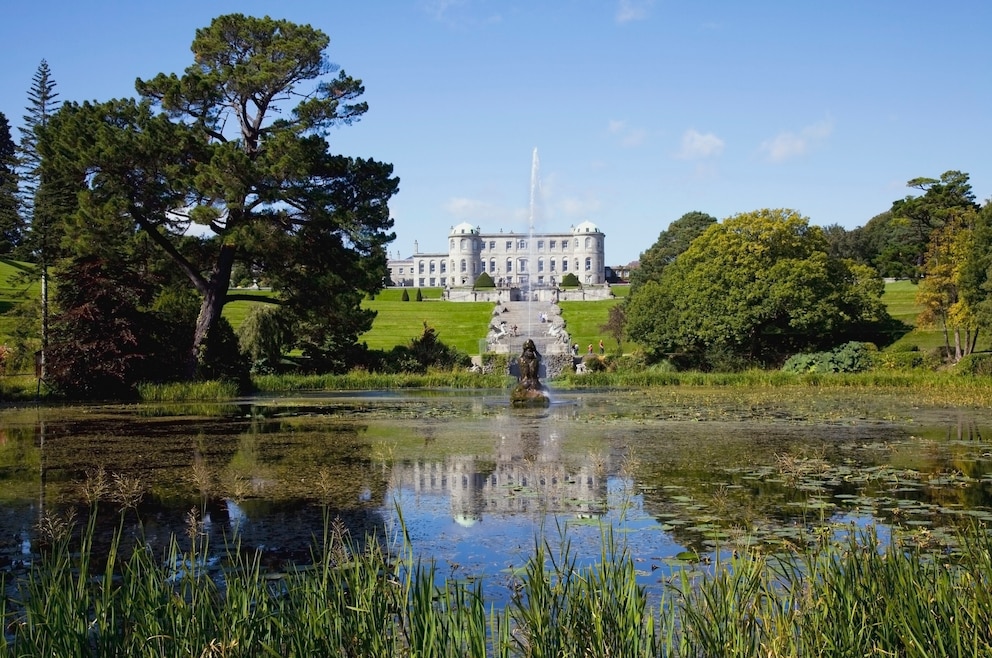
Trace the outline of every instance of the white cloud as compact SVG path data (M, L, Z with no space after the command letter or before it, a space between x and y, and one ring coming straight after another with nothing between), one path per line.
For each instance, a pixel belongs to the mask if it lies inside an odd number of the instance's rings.
M489 203L483 201L461 197L453 197L444 204L444 210L458 222L467 221L476 223L498 218L505 215L505 211Z
M689 129L683 135L680 150L676 156L681 159L703 159L716 156L720 154L725 146L723 140L711 133L703 134L693 129Z
M624 121L618 120L609 120L607 130L609 134L618 136L620 145L627 148L633 148L643 145L648 136L648 132L644 129L631 127Z
M766 159L774 163L779 163L803 155L831 135L833 128L833 121L828 118L803 128L799 133L783 132L761 144L760 150L765 153Z
M643 20L647 17L648 11L654 3L654 0L620 0L615 19L618 24L623 24L634 21Z

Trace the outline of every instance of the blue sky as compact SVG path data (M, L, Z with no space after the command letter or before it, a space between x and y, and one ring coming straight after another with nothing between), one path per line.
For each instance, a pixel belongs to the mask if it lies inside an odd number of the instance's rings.
M265 15L313 25L330 36L328 59L364 82L369 111L358 124L334 130L329 137L334 151L393 163L401 190L391 203L397 237L389 252L410 255L416 239L422 251L443 251L449 227L466 220L486 231L560 231L589 219L606 233L607 262L619 265L635 260L671 222L690 210L704 211L719 218L764 207L795 208L817 225L860 226L908 193L905 181L954 169L967 172L980 202L992 195L992 51L987 44L992 5L984 0L837 0L833 2L698 0L373 0L342 2L173 1L166 3L92 1L49 7L24 1L5 8L0 33L4 64L0 69L0 107L17 137L31 80L42 58L48 60L61 100L101 100L134 95L134 78L183 71L191 62L189 47L195 31L223 13ZM538 151L540 189L530 210L532 152Z

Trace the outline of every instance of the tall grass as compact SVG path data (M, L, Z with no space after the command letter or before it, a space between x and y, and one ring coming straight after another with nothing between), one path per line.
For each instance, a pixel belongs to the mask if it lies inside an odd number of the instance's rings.
M560 656L689 657L732 656L992 656L992 537L978 526L964 532L953 554L928 552L893 541L883 547L872 529L850 528L845 538L835 543L823 534L800 553L767 555L757 551L725 558L702 570L691 564L677 570L655 605L649 602L631 554L606 531L600 559L584 567L564 535L557 551L540 539L515 584L513 600L501 610L486 602L482 585L439 580L432 561L417 560L404 539L394 552L373 538L357 544L337 522L326 520L322 536L315 539L311 564L273 572L262 567L259 556L232 542L221 565L211 565L211 551L195 516L191 516L185 550L175 536L160 555L144 541L124 541L124 513L108 553L94 551L92 518L77 539L69 531L55 538L43 557L17 584L17 597L0 601L0 619L4 628L0 656L427 656L555 657Z
M237 383L229 381L213 380L207 381L156 383L145 383L139 385L138 392L140 399L145 402L177 402L200 401L224 401L236 398L239 392Z
M253 384L258 391L267 393L284 392L350 390L380 390L420 388L489 389L507 387L509 379L507 375L498 373L488 374L475 373L462 370L451 371L430 371L422 374L412 373L388 374L363 371L353 371L345 374L303 375L290 374L262 375L253 377Z

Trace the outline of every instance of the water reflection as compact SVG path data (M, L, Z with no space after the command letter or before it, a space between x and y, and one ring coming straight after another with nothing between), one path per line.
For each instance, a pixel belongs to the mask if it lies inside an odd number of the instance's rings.
M140 482L143 495L133 511L107 503L103 514L106 534L124 517L128 535L162 548L172 535L185 538L191 511L220 551L235 533L246 550L260 550L270 567L309 560L311 543L328 519L341 519L356 540L371 535L387 541L397 536L401 516L417 554L439 560L442 575L503 580L531 554L536 537L556 538L566 525L571 543L591 559L599 557L603 526L612 527L644 565L646 585L665 576L665 560L688 549L701 555L726 547L793 542L812 524L851 520L877 520L909 532L923 529L932 537L970 518L988 518L992 497L992 420L988 411L934 409L861 398L818 395L804 406L750 400L735 391L698 400L651 392L561 395L547 410L510 410L503 392L436 394L386 393L261 399L233 405L44 408L0 411L0 570L17 572L37 557L40 520L73 509L85 516L95 477Z

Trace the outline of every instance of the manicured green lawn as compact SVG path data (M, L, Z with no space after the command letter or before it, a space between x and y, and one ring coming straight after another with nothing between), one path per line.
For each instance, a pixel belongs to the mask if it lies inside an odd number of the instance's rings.
M468 354L478 354L480 350L480 340L484 341L493 305L487 302L440 302L440 290L423 289L424 302L416 302L415 289L408 291L412 301L400 302L401 290L389 289L378 295L375 299L364 302L365 307L375 310L378 314L370 331L359 337L360 341L367 343L370 348L388 350L398 345L406 345L423 333L425 323L434 328L442 342Z
M593 345L594 352L599 354L598 345L599 341L603 340L606 353L616 353L617 342L600 328L608 321L610 307L623 302L622 297L609 300L560 302L562 316L566 323L566 328L569 332L573 343L579 343L579 354L586 354L589 343ZM623 346L623 352L630 352L638 348L635 342L625 340Z

